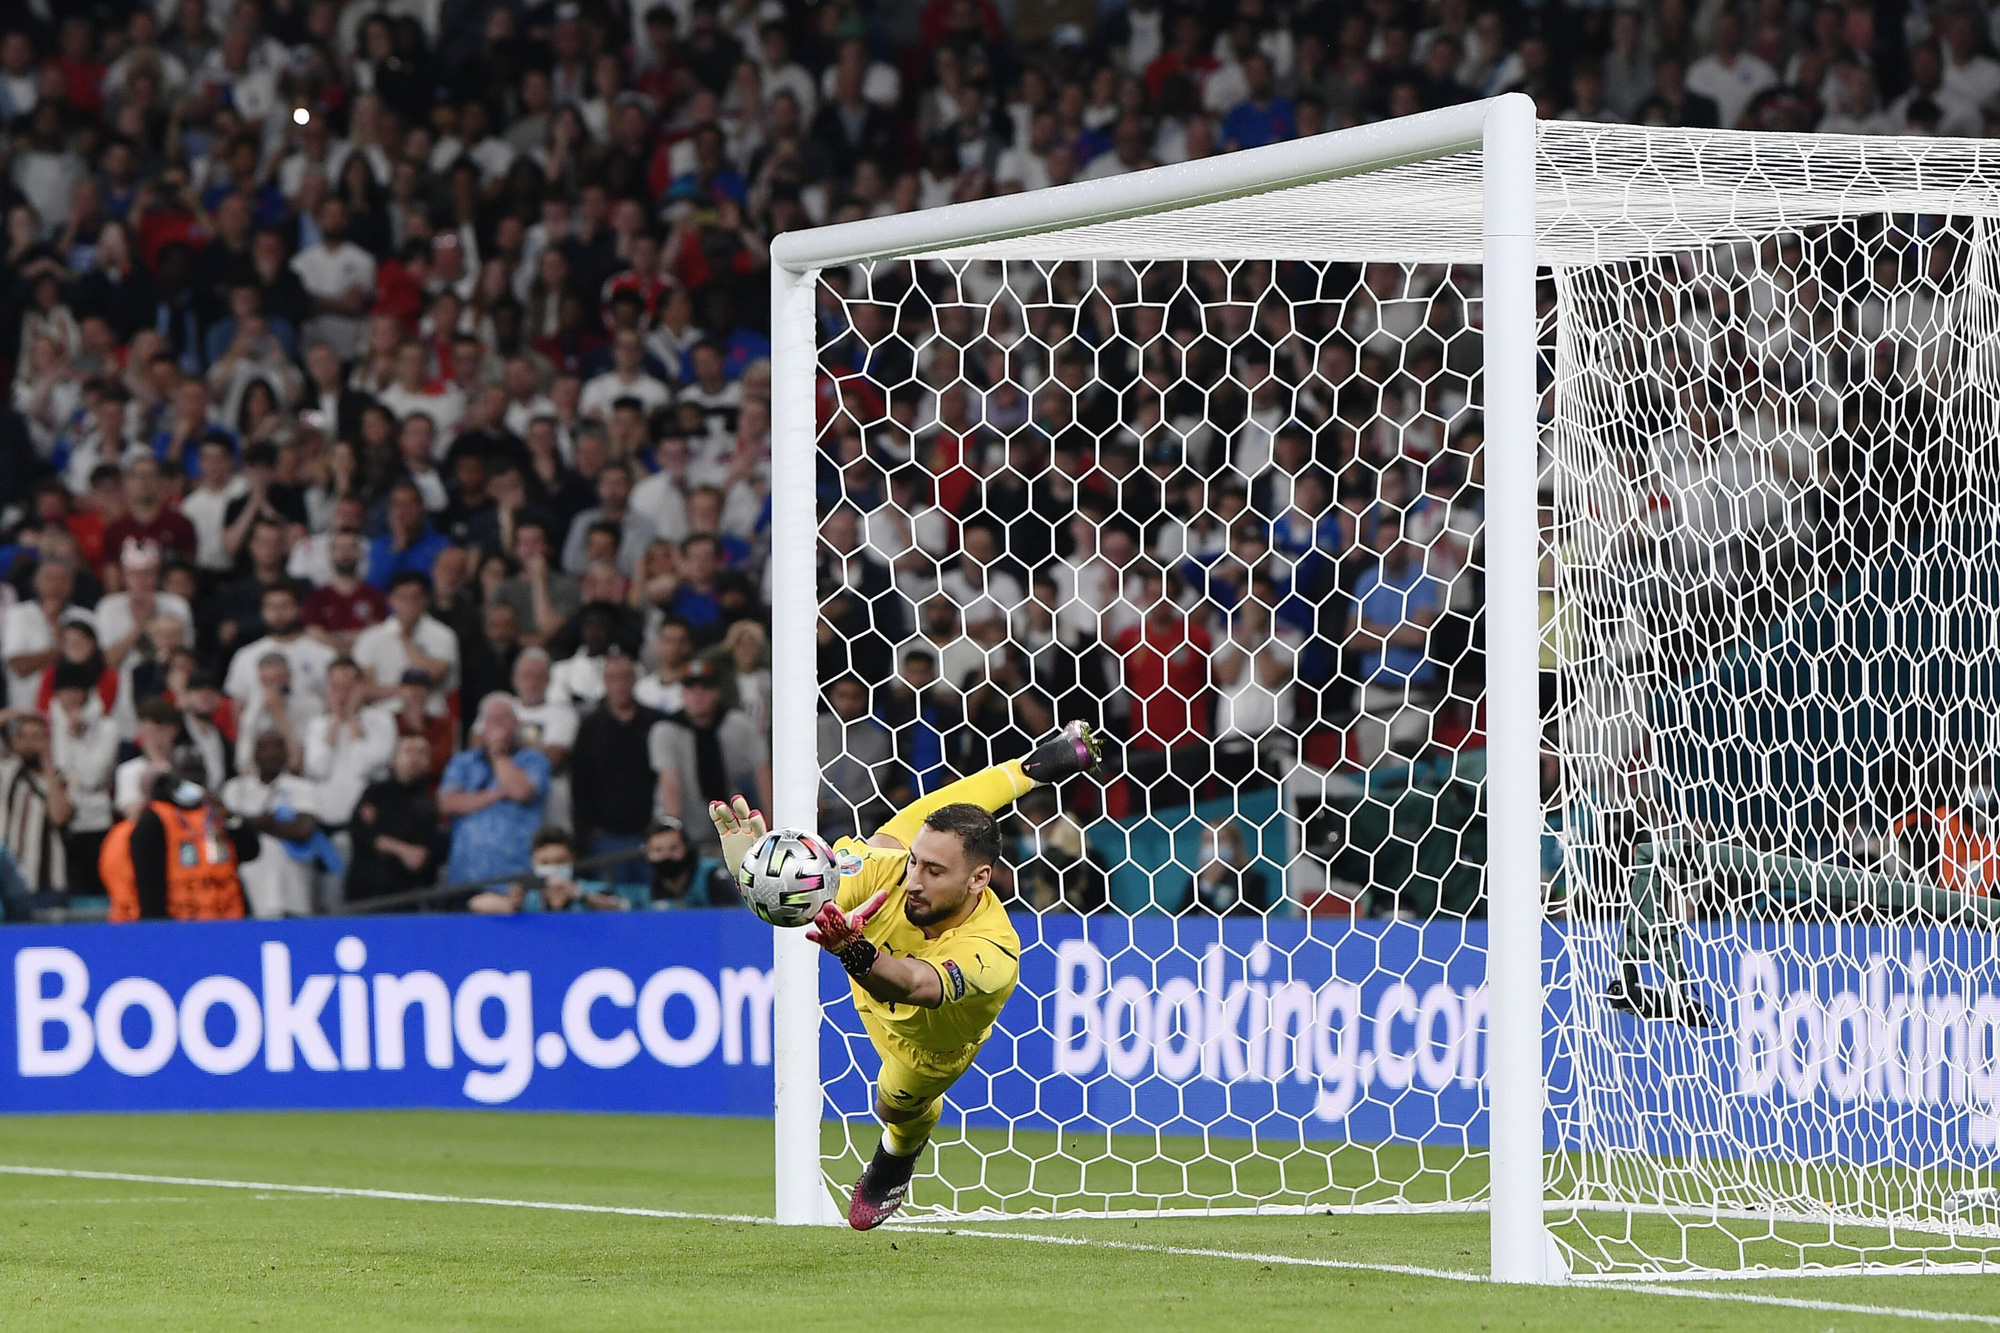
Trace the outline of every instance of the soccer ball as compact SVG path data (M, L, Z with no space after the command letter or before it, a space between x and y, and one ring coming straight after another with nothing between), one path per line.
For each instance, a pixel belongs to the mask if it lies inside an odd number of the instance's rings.
M752 846L742 861L737 881L745 901L758 916L776 927L797 927L809 923L825 904L835 899L843 867L836 851L814 833L798 830L779 830L767 833Z

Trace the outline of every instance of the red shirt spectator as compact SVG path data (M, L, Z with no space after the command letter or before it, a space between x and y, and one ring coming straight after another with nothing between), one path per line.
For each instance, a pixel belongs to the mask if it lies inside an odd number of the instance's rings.
M352 636L385 619L389 613L386 597L364 580L345 592L331 584L318 589L304 602L303 619L308 629L321 629L332 635Z
M1209 632L1199 624L1191 622L1162 591L1158 575L1148 574L1144 581L1144 595L1158 598L1142 622L1123 631L1112 646L1122 660L1125 689L1134 697L1130 743L1134 748L1159 750L1200 741L1210 733L1209 666L1213 644Z
M163 551L174 551L192 562L198 550L198 535L189 519L168 506L160 464L150 457L142 457L129 464L125 472L126 514L106 525L103 535L103 554L106 559L117 558L128 541L156 543Z

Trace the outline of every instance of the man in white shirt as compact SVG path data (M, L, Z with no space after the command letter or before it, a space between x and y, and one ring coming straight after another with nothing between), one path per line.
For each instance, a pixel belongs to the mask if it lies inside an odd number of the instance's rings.
M940 577L939 590L963 609L983 600L990 600L1009 613L1026 598L1020 582L1000 565L997 540L991 528L984 524L969 524L961 532L962 551L960 559Z
M66 612L74 586L74 571L66 561L48 559L36 569L33 582L34 598L13 604L0 625L0 659L4 659L8 680L8 706L32 711L37 708L42 671L57 659L57 627ZM88 619L89 613L78 608L78 613Z
M1009 148L1000 155L995 171L995 182L1002 187L1024 191L1047 187L1051 182L1048 166L1048 155L1055 145L1059 130L1059 122L1054 111L1044 109L1033 113L1026 143Z
M182 714L163 694L148 700L137 710L137 741L140 753L115 767L112 787L114 814L118 818L130 817L150 799L153 783L156 778L171 771L174 748L182 733Z
M230 569L232 562L224 540L227 524L227 512L232 502L250 492L250 483L236 470L233 446L220 430L202 437L198 452L199 483L181 502L181 511L194 527L197 538L196 565L203 571L220 574Z
M301 331L303 342L324 341L343 360L350 360L359 352L363 318L373 298L377 264L367 251L347 240L349 219L345 201L334 194L321 201L315 220L319 233L318 243L299 252L290 265L313 302L315 312Z
M512 677L521 743L538 748L549 762L551 777L544 819L548 826L566 828L571 826L571 785L566 763L581 721L577 710L551 692L552 663L549 654L542 648L528 648L517 659Z
M118 558L127 590L102 596L95 610L96 630L108 667L118 667L157 615L168 615L182 623L185 643L195 642L195 627L190 606L183 597L159 590L161 555L156 542L127 540Z
M520 439L526 440L530 423L541 416L557 417L556 404L541 391L540 379L533 361L524 354L510 357L505 364L504 377L508 399L504 419L506 429Z
M312 915L315 862L296 858L286 844L309 840L317 830L317 793L312 782L285 771L286 751L282 736L267 732L256 741L254 771L231 778L222 788L219 796L226 810L260 832L259 856L239 864L238 873L251 915L260 918Z
M1943 49L1943 90L1964 104L1979 108L2000 94L2000 62L1980 52L1976 17L1970 5L1960 5L1946 10L1940 17L1938 30Z
M669 715L681 711L683 704L682 681L693 653L692 637L688 627L682 620L670 618L662 621L655 636L656 670L640 678L635 685L634 696L641 705Z
M326 826L344 828L367 785L386 775L394 753L398 731L395 721L384 711L364 707L361 667L348 657L336 660L328 673L328 711L306 725L304 775L319 785L318 815Z
M1725 9L1716 16L1713 28L1714 51L1688 67L1684 82L1686 88L1714 100L1719 108L1721 128L1734 128L1749 105L1758 95L1779 82L1776 72L1760 58L1742 50L1740 20L1733 11Z
M726 374L726 353L721 343L709 338L696 345L690 357L695 378L679 390L679 402L697 404L702 408L708 439L720 442L726 448L733 444L737 432L738 416L743 407L742 382L729 380Z
M612 342L613 368L585 382L578 403L579 416L608 420L613 406L620 399L628 397L638 399L646 416L671 402L673 394L666 384L646 372L643 364L644 350L640 334L633 329L619 329Z
M65 832L71 892L92 893L97 891L96 859L103 835L112 826L112 779L119 739L116 725L105 712L90 668L83 663L58 663L49 713L50 761L62 778L74 811Z
M268 632L265 636L239 649L232 658L223 688L242 714L262 692L259 683L259 664L268 653L282 656L290 667L290 690L323 708L326 697L326 673L336 655L334 649L305 634L297 593L288 582L267 585L260 599L260 611Z
M585 607L581 617L581 644L572 655L554 663L551 671L549 691L551 697L581 712L590 711L604 696L604 668L613 646L611 617L603 607Z
M407 339L398 347L395 360L396 380L376 395L378 400L402 422L418 415L429 418L434 430L433 443L434 455L440 457L465 414L465 399L456 384L430 381L428 377L428 353L423 344L414 339Z
M406 671L413 668L426 672L436 684L430 703L431 714L444 712L444 694L457 688L460 657L457 635L451 629L427 613L430 589L424 576L408 570L392 579L387 595L390 618L362 632L354 642L352 657L365 673L364 694L370 702L394 695Z
M1979 104L1965 101L1953 93L1946 84L1942 53L1936 44L1925 42L1913 47L1908 57L1912 85L1886 108L1885 117L1891 133L1906 134L1927 132L1956 137L1979 137L1984 127ZM1937 120L1927 125L1920 124L1922 114L1912 115L1926 101L1936 108Z

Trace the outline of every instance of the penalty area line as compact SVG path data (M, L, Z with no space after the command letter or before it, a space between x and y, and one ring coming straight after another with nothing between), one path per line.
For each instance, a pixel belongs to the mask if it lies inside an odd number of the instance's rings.
M283 1194L405 1202L462 1205L673 1220L776 1226L771 1217L540 1200L529 1200L348 1187L252 1181L8 1164L0 1164L0 1176L53 1178L229 1190L257 1194ZM883 1229L906 1233L955 1236L1339 1271L1364 1272L1450 1282L1483 1284L1490 1281L1485 1275L1415 1266L1133 1242L1027 1232L1009 1232L918 1224L892 1225ZM1963 1323L2000 1327L2000 1316L1860 1304L1762 1294L1631 1283L1602 1282L1569 1288L1573 1290L1614 1290L1631 1294L1946 1323Z

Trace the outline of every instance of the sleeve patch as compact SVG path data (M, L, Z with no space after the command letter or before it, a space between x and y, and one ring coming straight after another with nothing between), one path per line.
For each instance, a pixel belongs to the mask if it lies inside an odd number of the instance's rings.
M947 959L941 964L949 986L948 1000L955 1001L962 1000L966 992L966 983L962 972L955 961Z

